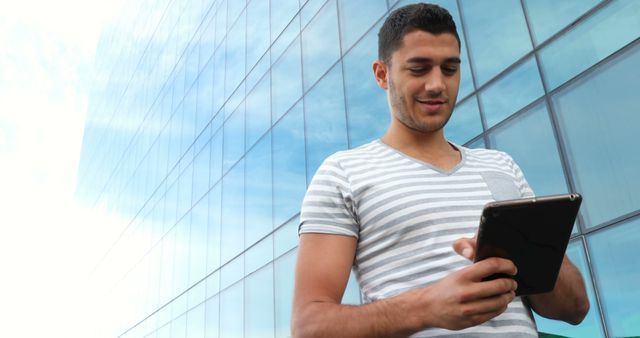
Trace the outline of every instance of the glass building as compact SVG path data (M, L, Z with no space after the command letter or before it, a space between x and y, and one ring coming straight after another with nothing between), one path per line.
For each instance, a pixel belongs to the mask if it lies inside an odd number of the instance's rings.
M77 189L78 200L86 206L103 211L111 226L122 231L95 269L96 301L101 309L96 337L289 337L299 207L307 185L323 158L338 150L356 147L382 135L390 120L385 94L373 80L371 65L377 54L377 31L390 10L410 2L388 0L141 0L128 3L118 22L104 31L97 53L97 81L90 100ZM640 0L436 0L452 13L462 38L462 79L457 107L445 133L454 143L505 150L519 163L537 195L579 191L585 199L567 252L585 278L592 309L578 327L536 317L540 332L573 337L640 337L640 250L640 178L640 154L638 89L640 85ZM361 303L357 284L351 279L343 302Z

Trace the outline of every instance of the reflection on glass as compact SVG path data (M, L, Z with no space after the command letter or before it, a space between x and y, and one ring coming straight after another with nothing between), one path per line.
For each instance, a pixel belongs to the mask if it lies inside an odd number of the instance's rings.
M161 265L160 292L160 302L164 304L172 299L173 293L173 287L172 283L173 277L173 273L175 245L175 228L165 235L162 241L162 261Z
M206 146L196 156L193 162L193 179L192 198L194 202L198 201L208 190L210 186L209 181L210 172L209 174L210 146L209 141Z
M175 296L183 292L188 286L188 280L189 266L188 262L189 254L189 234L190 226L189 217L183 217L176 226L175 230L176 232L175 243L173 275L173 295Z
M214 70L212 60L206 64L206 65L198 77L197 86L197 94L196 115L195 126L196 136L205 127L212 115L213 91Z
M270 49L271 62L275 62L300 34L300 18L297 14L284 30L273 43Z
M216 295L206 301L205 306L205 334L206 338L219 338L219 316L220 312L219 307L219 297Z
M209 176L209 185L211 186L215 184L220 180L222 175L223 149L223 130L222 128L215 132L211 140L210 145L210 153Z
M627 337L640 336L640 313L637 308L640 301L640 290L637 286L640 279L640 262L637 258L638 254L637 246L640 241L640 219L636 218L625 224L617 225L592 235L587 241L591 250L591 259L595 272L610 337Z
M302 96L302 81L301 56L299 39L298 38L272 67L272 121L275 122Z
M206 294L206 298L208 298L219 293L220 289L220 271L218 270L207 277L205 284Z
M504 0L495 0L490 3L481 1L470 0L461 0L462 10L470 50L473 57L473 62L478 85L483 84L531 50L532 46L520 1Z
M302 32L302 51L304 82L304 90L308 91L311 87L340 57L340 50L338 26L338 20L336 11L335 0L329 0L309 24Z
M244 294L243 282L242 280L220 294L220 309L224 309L220 313L220 337L243 337L243 332L244 320L243 322Z
M273 246L274 242L271 234L254 245L245 252L245 275L248 275L265 265L267 263L273 261Z
M243 255L238 256L228 263L221 268L220 286L223 290L238 281L244 277L244 268L245 260L244 253Z
M223 173L227 172L240 158L244 153L245 149L244 145L245 125L245 113L244 104L241 104L226 121L224 125L224 136L223 167Z
M191 310L187 314L187 337L192 338L205 338L205 308L204 303Z
M543 102L505 124L493 130L489 135L490 142L494 148L505 152L512 156L521 168L535 194L539 196L564 193L568 191L565 180L556 143L546 106Z
M170 325L171 325L171 337L174 338L186 338L186 314L185 314L173 320Z
M260 270L252 274L245 279L245 336L249 337L274 338L274 272L273 265L269 264Z
M221 213L222 215L221 206L221 188L222 184L218 182L210 191L208 195L208 216L207 239L207 267L206 271L209 272L216 270L221 264L220 251Z
M574 326L561 321L547 319L535 314L535 320L539 332L569 337L604 337L604 335L594 292L593 284L592 284L586 258L581 239L577 239L572 241L567 248L566 254L577 268L580 272L585 283L586 289L590 304L590 309L587 315L581 324Z
M300 102L292 109L272 129L273 142L273 198L274 226L278 226L300 211L301 204L306 190L305 147L304 119L302 106L302 102Z
M544 48L540 53L541 64L549 90L553 89L637 38L640 30L640 1L610 1L608 5Z
M226 60L225 97L229 97L232 92L236 89L245 76L245 67L246 51L245 47L246 33L246 12L243 13L230 30L226 40ZM232 0L232 3L238 1Z
M541 43L566 26L597 4L601 0L567 0L563 1L547 0L525 0L524 4L528 12L528 15L533 32L534 38L537 44Z
M307 181L308 183L318 167L326 157L339 150L347 149L346 119L344 105L344 94L342 78L342 68L340 62L304 97L305 118L307 150Z
M294 250L274 261L275 291L275 320L276 338L283 338L290 337L290 321L292 310L295 263L297 250Z
M637 89L640 85L640 79L633 70L640 69L640 47L636 46L598 69L587 77L556 94L552 98L568 153L571 167L578 191L584 195L582 210L587 226L594 226L630 212L637 211L640 204L640 182L637 178L637 174L640 170L640 157L632 155L634 149L640 148L640 140L637 136L637 127L640 123L640 116L637 111Z
M386 0L338 0L340 23L342 50L346 51L379 19L387 12ZM373 51L377 50L374 47Z
M325 4L326 0L303 0L300 1L303 6L300 12L300 28L304 28L317 13L321 7Z
M248 152L245 158L246 172L246 183L245 222L246 226L245 247L248 247L267 234L273 229L272 200L272 183L271 179L272 173L271 138L271 134L269 133L257 143L255 147Z
M241 252L244 248L244 161L240 161L236 166L231 169L227 175L223 178L222 191L222 212L221 235L221 261L223 264Z
M276 39L291 20L297 12L299 8L298 0L280 0L277 2L277 6L271 6L271 42L275 41Z
M498 80L480 92L480 98L482 103L487 124L487 127L491 127L535 100L545 93L544 92L535 59L532 57Z
M213 115L219 112L223 106L226 99L224 88L225 74L225 59L226 55L225 50L226 44L223 43L214 53L214 66L215 70L214 72L213 95Z
M247 6L247 50L246 69L250 71L253 67L267 50L270 44L270 26L268 12L269 14L269 0L251 0Z
M191 223L189 247L190 252L189 255L189 285L192 285L204 277L206 272L207 258L207 230L208 224L207 220L208 214L208 198L203 198L192 208L191 215Z
M274 232L274 257L278 257L293 248L298 245L298 231L299 217L295 217L291 219L291 220Z
M351 304L356 305L361 304L360 290L357 283L356 277L353 271L350 274L348 282L341 302L343 304Z
M481 137L474 141L468 144L465 146L471 149L486 149L486 145L484 140L485 139Z
M456 105L451 117L445 127L445 135L448 140L452 142L460 145L465 143L482 132L482 125L476 96L472 96L463 102Z
M344 69L344 77L349 133L349 143L352 148L368 142L383 135L390 122L390 115L385 91L377 85L372 69L372 62L377 59L377 33L379 29L378 24L343 57Z
M268 130L271 125L271 107L270 78L269 74L266 74L249 94L247 94L246 103L246 145L247 149L251 148L256 141Z

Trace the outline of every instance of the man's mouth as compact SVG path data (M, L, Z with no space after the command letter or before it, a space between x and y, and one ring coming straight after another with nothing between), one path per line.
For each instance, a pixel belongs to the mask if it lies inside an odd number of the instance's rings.
M438 99L430 99L424 100L420 99L416 99L416 100L420 105L422 107L429 113L435 112L441 109L442 107L446 102L446 100Z

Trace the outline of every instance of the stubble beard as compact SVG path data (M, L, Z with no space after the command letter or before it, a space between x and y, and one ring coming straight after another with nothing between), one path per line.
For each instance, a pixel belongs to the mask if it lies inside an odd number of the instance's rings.
M389 81L389 90L392 112L392 113L398 121L408 128L421 133L433 133L443 129L451 117L452 113L449 114L444 121L436 124L426 122L412 118L408 113L409 110L406 104L406 96L397 94L396 87L393 81Z

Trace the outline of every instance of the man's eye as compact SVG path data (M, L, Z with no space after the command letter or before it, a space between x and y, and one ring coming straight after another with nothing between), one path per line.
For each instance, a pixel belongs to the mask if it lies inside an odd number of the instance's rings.
M444 67L442 70L445 75L454 75L457 71L458 69L455 67Z
M416 74L421 74L427 71L425 67L414 67L409 69L411 73Z

